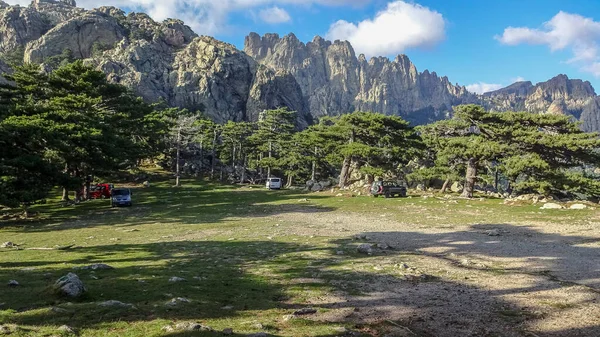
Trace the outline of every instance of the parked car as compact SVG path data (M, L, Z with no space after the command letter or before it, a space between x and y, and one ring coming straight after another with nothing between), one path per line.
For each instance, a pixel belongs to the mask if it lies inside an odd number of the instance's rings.
M386 198L390 198L396 196L403 197L407 197L407 188L393 181L375 181L371 187L371 193L374 197L378 197L382 195Z
M132 193L130 189L126 188L117 188L112 190L112 198L111 205L112 207L121 206L132 206Z
M102 184L91 185L90 188L90 198L93 199L106 199L111 198L111 191L115 187L111 184L102 183Z
M267 179L266 186L267 189L281 189L282 187L282 179L280 178L273 177Z

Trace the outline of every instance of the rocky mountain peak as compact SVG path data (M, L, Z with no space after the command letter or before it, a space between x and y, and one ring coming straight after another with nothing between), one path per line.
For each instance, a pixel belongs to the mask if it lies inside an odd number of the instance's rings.
M73 7L76 7L77 5L75 0L34 0L33 3L35 5L46 4L65 5Z

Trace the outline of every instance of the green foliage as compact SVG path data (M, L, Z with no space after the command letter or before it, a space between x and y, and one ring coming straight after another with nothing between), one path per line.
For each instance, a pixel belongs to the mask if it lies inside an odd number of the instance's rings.
M60 67L50 74L40 72L36 65L28 65L17 68L14 74L6 77L16 84L0 87L0 103L3 107L0 117L0 133L6 145L0 153L0 173L3 189L16 191L4 195L3 204L28 203L40 198L55 184L66 186L82 185L87 175L104 175L134 167L141 159L155 156L161 149L161 140L169 125L169 111L162 111L145 103L122 86L108 83L104 74L84 65L80 61ZM40 186L34 193L24 193L25 186ZM33 163L28 167L25 162ZM11 150L11 146L20 150Z
M44 63L52 69L55 69L62 66L65 66L74 61L75 61L75 58L73 54L73 51L69 49L64 49L62 53L61 54L52 56L45 59Z
M426 172L442 178L450 169L455 174L466 170L468 163L474 163L476 168L483 168L488 163L495 162L499 163L498 169L511 183L511 188L518 193L534 192L546 194L569 192L586 193L593 196L598 196L597 182L581 173L576 173L572 170L589 165L597 165L600 161L597 150L600 146L600 141L596 134L585 133L567 116L546 114L540 115L523 112L490 113L476 105L457 106L454 119L419 127L423 140L431 152L433 159Z
M24 46L19 46L14 49L7 52L6 52L0 56L0 59L10 66L13 67L22 66L24 62L24 58L25 48Z

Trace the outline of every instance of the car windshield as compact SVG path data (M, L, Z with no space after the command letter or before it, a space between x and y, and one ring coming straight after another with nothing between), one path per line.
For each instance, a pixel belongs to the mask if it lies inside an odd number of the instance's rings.
M123 189L116 189L112 191L112 194L116 196L126 196L130 194L129 190Z
M384 182L384 186L389 187L399 187L399 185L397 183L393 182Z
M279 183L280 181L280 179L271 179L271 182L275 183Z

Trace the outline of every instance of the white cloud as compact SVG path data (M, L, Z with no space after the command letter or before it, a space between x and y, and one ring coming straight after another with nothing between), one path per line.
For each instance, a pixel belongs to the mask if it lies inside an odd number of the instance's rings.
M493 91L498 90L504 87L504 85L498 84L493 84L481 82L476 83L465 86L467 90L473 93L480 94Z
M517 77L511 79L512 83L527 81L526 80L525 78L521 76L517 76Z
M99 0L77 0L78 6L90 9L102 6L112 6L147 13L156 20L163 20L169 18L175 18L183 20L199 34L213 35L221 33L229 27L229 13L249 10L266 6L282 6L286 5L305 6L317 5L332 6L361 6L373 0ZM5 0L11 4L19 4L25 6L30 4L32 0Z
M259 18L263 21L270 24L276 24L285 23L291 21L291 18L288 12L280 7L274 6L274 7L262 9L259 13Z
M331 25L326 37L332 40L348 40L358 52L371 56L390 55L404 52L407 48L432 46L445 39L445 20L441 14L428 8L415 3L409 3L402 1L395 1L388 4L386 8L378 13L374 18L365 20L358 23L353 23L341 20Z
M581 69L594 75L600 78L600 22L595 21L591 18L587 18L577 14L572 14L561 11L549 21L544 23L541 28L511 27L506 28L501 36L494 37L502 43L508 45L518 45L522 44L541 45L546 45L553 51L569 49L573 55L571 59L567 60L568 63L577 64Z

